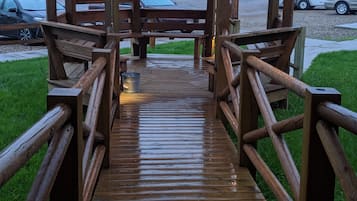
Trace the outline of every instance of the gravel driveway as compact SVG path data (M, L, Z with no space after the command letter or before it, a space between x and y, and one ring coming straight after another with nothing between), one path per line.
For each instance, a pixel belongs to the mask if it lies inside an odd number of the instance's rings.
M295 10L294 15L294 26L302 26L306 27L307 37L316 39L329 40L336 40L334 41L353 39L357 39L357 30L339 28L335 28L335 25L350 23L357 23L357 14L345 15L337 15L334 10ZM249 14L241 14L241 28L243 31L256 30L260 30L266 26L266 12L255 15Z
M307 31L307 37L311 38L327 40L336 40L334 41L353 39L357 39L357 29L352 30L354 29L335 28L335 25L339 25L349 23L357 23L357 14L345 15L337 15L334 10L310 10L306 11L296 11L294 14L294 26L305 26Z
M333 40L340 41L338 40L357 39L357 30L344 29L340 28L335 28L335 25L338 25L348 23L357 23L357 14L347 15L337 15L334 10L310 10L302 11L296 10L294 13L294 26L305 26L307 31L307 37L311 38L327 40ZM258 30L263 30L266 26L266 5L260 0L252 0L251 2L247 2L243 1L240 5L241 6L240 10L241 28L243 31ZM3 53L19 51L27 51L41 49L46 48L43 46L34 46L12 45L2 45L0 48L0 54ZM255 5L253 6L251 4L257 2L260 6Z

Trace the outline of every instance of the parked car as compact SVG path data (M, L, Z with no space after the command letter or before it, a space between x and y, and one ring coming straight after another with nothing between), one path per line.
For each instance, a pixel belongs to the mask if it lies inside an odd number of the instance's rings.
M7 25L19 23L32 23L41 21L46 18L46 0L0 0L0 24ZM39 28L29 29L24 27L24 29L5 31L0 29L0 35L4 35L8 37L15 38L22 40L28 40L43 36ZM65 10L62 4L57 3L57 10Z
M140 4L141 8L151 8L156 7L171 6L175 6L175 3L171 0L140 0ZM98 9L103 9L105 8L104 3L95 3L93 4L82 4L82 8L84 7L88 7L87 9L91 10ZM130 8L131 8L131 2L124 2L119 4L119 8L123 9ZM78 8L77 9L78 11Z
M333 9L335 10L337 14L341 15L345 15L351 13L352 13L355 11L357 11L357 0L326 0L325 4L325 8L328 9Z
M312 8L320 6L323 7L326 0L295 0L295 7L298 9L303 10L312 9ZM279 0L279 6L282 7L283 7L283 1L285 0Z

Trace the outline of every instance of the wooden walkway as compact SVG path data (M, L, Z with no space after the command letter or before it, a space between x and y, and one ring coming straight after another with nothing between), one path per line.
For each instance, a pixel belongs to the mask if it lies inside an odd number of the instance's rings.
M227 135L222 123L214 117L214 102L212 98L212 94L207 91L207 76L205 63L193 61L192 57L171 57L150 55L150 59L135 61L129 64L129 71L141 72L141 93L131 94L122 93L121 102L121 118L115 121L112 140L112 165L110 169L102 171L96 191L94 200L100 201L123 200L160 200L164 201L175 200L264 200L263 196L247 170L236 165L237 154Z

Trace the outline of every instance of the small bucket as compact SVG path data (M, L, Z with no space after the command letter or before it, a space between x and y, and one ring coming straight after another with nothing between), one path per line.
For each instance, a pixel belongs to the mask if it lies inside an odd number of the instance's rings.
M135 93L140 91L140 73L132 72L125 72L127 73L122 73L123 89L124 89L123 91L127 93Z

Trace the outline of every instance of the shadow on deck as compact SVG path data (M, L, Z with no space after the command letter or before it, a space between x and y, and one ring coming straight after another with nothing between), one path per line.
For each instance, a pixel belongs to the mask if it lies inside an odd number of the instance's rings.
M121 112L120 119L115 119L112 136L112 167L102 171L94 198L96 201L113 200L264 200L263 196L247 169L238 167L237 153L222 124L214 115L214 102L211 94L207 89L208 82L207 65L204 61L195 61L190 57L186 56L150 55L148 59L128 62L128 70L141 73L141 92L133 94L121 93Z

